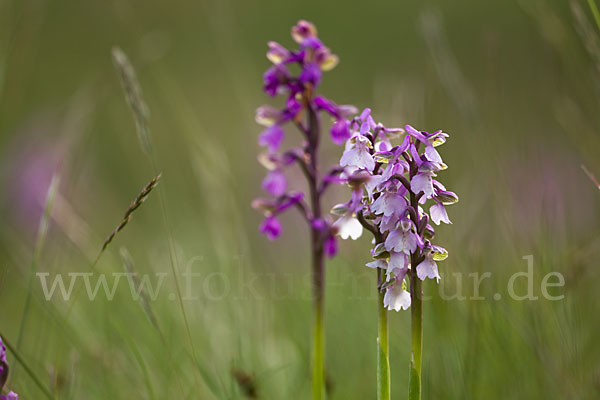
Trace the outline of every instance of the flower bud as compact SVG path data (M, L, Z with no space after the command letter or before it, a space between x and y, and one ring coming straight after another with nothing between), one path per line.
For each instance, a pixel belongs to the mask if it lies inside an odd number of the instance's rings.
M273 63L273 64L277 64L281 63L285 61L289 58L291 53L285 48L278 43L274 41L268 42L269 49L267 52L267 59Z
M458 196L453 192L444 190L438 190L434 198L436 201L440 202L444 205L450 205L458 202L459 200Z
M330 213L337 216L341 216L345 215L348 211L348 207L346 203L342 203L336 205L331 208Z
M264 105L256 109L255 120L261 126L269 127L276 123L281 116L281 111L269 105Z
M317 31L315 26L311 23L305 20L299 20L296 26L292 27L291 34L293 39L298 43L302 43L306 38L313 37L317 35Z
M372 256L376 259L380 259L389 257L389 251L388 253L386 249L384 243L378 243L371 251Z

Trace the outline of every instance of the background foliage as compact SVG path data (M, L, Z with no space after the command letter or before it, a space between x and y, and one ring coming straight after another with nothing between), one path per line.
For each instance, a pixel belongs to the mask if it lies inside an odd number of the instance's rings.
M600 37L587 1L346 1L150 1L0 0L0 162L1 166L0 331L10 342L17 342L28 291L32 295L19 350L36 374L59 399L162 398L243 399L235 378L248 373L261 399L309 398L310 289L306 232L298 216L287 216L284 236L273 246L256 232L260 216L248 207L259 191L263 171L256 161L258 127L254 122L254 109L268 100L261 90L267 40L290 44L289 29L300 17L314 21L324 42L341 58L340 66L326 75L321 92L338 102L373 107L376 118L391 126L409 123L424 130L444 129L452 138L441 150L450 169L444 172L444 182L461 196L461 202L450 210L454 225L438 230L439 242L449 250L450 258L440 265L445 293L473 296L473 273L492 273L481 285L482 300L444 301L432 281L424 285L431 299L425 302L424 397L433 399L594 398L600 394L599 312L597 259L600 254L598 190L581 169L581 164L599 174ZM123 272L119 246L127 247L139 273L168 272L164 288L152 306L162 337L123 284L113 300L44 301L38 280L29 288L36 233L51 176L57 171L62 176L47 237L36 268L52 274L88 271L103 241L139 190L156 174L136 139L135 128L111 61L111 46L122 47L136 68L151 114L150 122L170 227L162 222L159 197L151 196L117 237L96 268L104 273ZM376 275L364 267L369 244L366 234L359 242L342 244L341 255L328 265L327 314L327 368L332 399L375 398ZM539 297L543 275L554 270L565 274L566 286L551 293L566 295L562 301L514 301L506 296L509 276L528 267L522 256L534 255L534 290ZM404 398L408 374L408 313L393 313L390 337L394 398ZM168 242L171 231L180 272L189 264L202 277L193 279L197 300L184 302L192 340L190 344L178 301L172 301L175 284L170 271ZM22 367L9 355L12 367L9 387L30 400L42 396ZM324 155L334 164L340 149L328 144ZM523 294L527 289L523 278L516 289Z

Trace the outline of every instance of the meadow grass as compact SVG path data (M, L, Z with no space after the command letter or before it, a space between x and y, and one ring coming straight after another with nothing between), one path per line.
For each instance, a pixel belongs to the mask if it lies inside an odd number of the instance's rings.
M152 2L137 10L123 2L95 5L68 0L58 3L4 1L0 4L1 38L0 148L3 152L2 195L3 225L0 231L0 332L12 346L10 388L26 399L180 398L185 399L301 399L310 398L310 289L303 229L297 216L288 216L283 225L290 227L275 249L256 233L258 218L248 207L260 181L253 110L264 99L258 94L266 41L301 17L313 19L344 61L323 90L358 106L372 104L392 126L410 121L424 129L444 128L452 135L443 157L450 166L444 181L461 195L461 202L449 212L455 225L438 233L438 240L451 254L441 267L443 291L474 296L472 273L493 273L480 285L481 300L444 300L435 284L424 282L424 314L423 393L424 399L597 398L600 394L599 310L597 301L600 203L599 192L579 166L600 175L597 60L594 16L586 2L432 2L430 6L399 3L386 8L352 1L344 9L312 0L302 6L260 1L255 4L214 2L192 5L177 0L171 8ZM368 399L376 397L376 277L365 268L368 239L340 246L341 256L328 265L326 371L331 399ZM85 272L140 183L161 171L164 181L156 188L158 196L140 208L101 258L97 272L122 273L131 265L138 274L169 273L156 300L132 300L128 285L119 285L113 300L80 298L74 305L57 297L48 303L32 271L52 273ZM56 213L49 214L43 248L36 237L48 187L43 188L32 225L20 212L20 202L13 200L21 174L11 166L35 143L43 143L38 158L51 148L66 148L57 200L64 199L76 214L59 221ZM149 159L141 148L109 56L114 44L122 46L136 68L152 118L147 121L154 155ZM534 283L537 297L543 275L556 271L566 276L563 301L514 301L506 293L511 275L526 270L528 254L534 255ZM410 314L394 312L389 321L390 359L395 399L404 398L408 380ZM78 128L76 141L61 130L73 94L83 88L94 101L88 124ZM198 299L187 300L183 274L188 264L202 276L193 280ZM89 238L67 233L79 219L91 230ZM340 151L332 146L324 154L335 161ZM389 53L385 62L377 62L369 54ZM525 293L527 284L517 280L516 292ZM358 11L363 16L359 30L353 19Z

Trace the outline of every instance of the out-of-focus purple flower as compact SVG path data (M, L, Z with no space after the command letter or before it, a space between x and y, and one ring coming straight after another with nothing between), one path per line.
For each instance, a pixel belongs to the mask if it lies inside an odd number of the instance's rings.
M304 49L309 49L315 51L320 49L324 47L322 41L321 43L320 39L314 36L312 36L305 39L300 43L300 47Z
M335 144L340 145L344 143L351 135L349 127L350 123L345 119L341 119L334 123L331 129L331 134L332 140Z
M286 107L282 111L282 116L280 122L282 123L287 122L294 119L302 110L302 106L298 100L294 96L290 96L286 103Z
M0 336L0 391L2 390L7 380L8 376L9 368L6 355L6 348ZM11 391L6 395L0 396L0 400L18 400L17 394Z
M264 85L264 89L266 93L273 97L277 94L281 86L288 82L290 74L286 67L281 64L278 64L273 66L266 71L263 76Z
M267 146L270 152L276 152L279 148L284 139L284 132L282 128L278 125L272 125L262 132L259 138L259 145L263 146Z
M357 112L356 107L338 104L316 93L324 72L333 69L339 60L319 38L315 26L307 21L301 20L291 29L292 36L298 47L289 49L274 41L268 42L267 59L273 63L263 75L264 90L271 98L281 94L285 101L284 107L278 108L265 104L256 110L256 122L265 127L258 140L259 145L268 149L259 156L260 163L270 171L262 182L262 188L275 199L257 199L251 204L265 215L260 230L272 240L280 235L282 229L276 217L292 206L296 207L311 224L311 234L318 237L312 243L318 244L328 256L334 256L337 248L334 232L341 231L344 236L356 238L363 230L351 213L348 220L342 219L335 224L329 219L321 219L321 196L332 183L346 183L337 167L326 173L318 172L319 146L322 114L332 117L331 138L335 144L343 144L351 135L349 118ZM297 164L307 179L311 193L309 205L304 202L302 193L288 191L288 183L285 178L285 169L293 164ZM302 142L300 146L281 151L285 136L283 126L287 123L292 124L300 130ZM361 156L371 156L360 151L362 144L358 144L356 152ZM315 227L317 221L324 226ZM359 199L352 204L360 204ZM369 160L365 157L367 167Z
M321 232L325 232L328 228L328 225L326 221L322 218L316 218L311 221L311 226L315 229Z
M331 134L332 140L335 144L340 145L342 144L351 137L350 126L350 122L346 118L356 113L357 109L353 106L349 105L338 105L322 96L318 96L313 100L318 109L326 112L336 119L331 129Z
M290 51L285 48L278 43L274 41L270 41L268 44L269 49L267 52L267 58L274 64L278 64L286 62L290 58L291 54Z
M300 82L304 84L309 83L314 86L318 86L321 80L322 74L320 67L314 63L310 63L305 66L303 70L300 74L298 78Z
M317 109L325 111L335 118L339 120L340 119L345 119L357 113L358 112L357 108L351 105L337 105L332 101L322 96L316 96L314 99L314 103L317 107Z
M293 192L283 195L276 199L258 198L253 200L251 206L255 209L262 212L266 215L277 215L285 211L289 208L293 206L302 201L304 194L301 192Z
M287 181L284 174L278 170L274 170L269 172L263 181L262 188L268 193L273 196L278 197L284 194L286 190L287 185Z
M325 239L324 244L324 251L326 255L328 258L332 258L336 255L338 250L336 237L334 235L330 235Z
M337 55L331 53L329 49L324 46L316 50L313 58L315 63L319 66L322 71L329 71L336 67L339 62Z
M0 178L4 178L2 197L4 207L0 217L4 224L11 223L24 234L35 235L44 210L45 201L53 176L69 166L64 164L69 147L69 140L58 139L52 134L52 127L42 126L36 124L30 129L18 129L14 142L5 144L7 148L1 161L1 167ZM56 217L55 212L52 217Z
M7 364L6 352L6 348L3 342L1 336L0 338L0 365L3 364Z
M280 236L281 232L281 225L277 218L273 216L267 216L263 222L260 227L260 232L265 235L266 235L269 240L275 240Z
M276 210L277 213L280 213L297 204L303 200L304 194L301 192L293 192L283 197L281 202L278 206Z
M318 39L316 28L310 23L306 21L299 21L297 25L292 28L292 36L299 45L299 51L290 51L278 43L272 41L268 43L267 58L275 64L264 73L264 91L272 97L286 89L292 94L301 93L306 89L317 87L320 83L323 71L328 71L334 68L339 61L337 56L331 53L329 49ZM299 64L301 70L297 78L292 77L285 65L294 63Z
M316 105L317 109L326 111L328 113L333 116L337 118L338 116L338 107L335 103L328 99L322 96L316 96L314 99L314 104Z
M1 391L7 379L8 375L8 364L6 356L6 348L3 343L1 337L0 340L0 389Z
M282 115L281 111L269 105L264 105L259 107L256 111L255 119L257 123L266 127L269 127L279 121Z
M297 43L301 43L308 38L317 36L317 30L315 26L311 23L305 20L301 20L292 28L291 33L292 37Z

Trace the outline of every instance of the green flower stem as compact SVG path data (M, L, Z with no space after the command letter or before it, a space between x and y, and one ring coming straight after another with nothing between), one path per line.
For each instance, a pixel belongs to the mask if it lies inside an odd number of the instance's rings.
M388 319L387 311L384 306L384 301L385 291L379 290L379 285L384 279L382 270L378 269L378 315L377 365L377 400L390 400L391 396L390 368L389 359Z
M421 400L421 376L422 354L422 283L414 271L411 275L411 350L410 374L409 389L409 400Z
M325 282L325 265L322 233L313 225L311 232L312 265L313 285L314 313L313 351L312 368L313 372L312 387L313 400L321 400L325 398L324 346L324 314ZM307 174L309 187L312 216L315 221L322 217L321 207L321 197L318 167L318 152L320 132L320 121L316 112L312 107L308 107L308 129L307 133L308 143L307 153L311 154Z
M422 257L418 248L411 255L410 288L411 302L411 355L409 381L409 400L421 400L421 377L422 355L422 336L423 332L422 325L422 283L417 274L416 268ZM411 217L417 230L421 229L421 222L418 210L419 209L418 198L411 190L410 195L410 204L414 212ZM414 163L411 163L410 170L410 180L412 180L419 170ZM415 146L418 153L420 145L418 141ZM423 232L419 231L416 233L420 234Z
M324 354L325 341L324 332L324 287L325 281L324 256L322 243L320 239L320 232L314 228L312 229L313 259L313 280L314 316L312 356L312 373L313 371L312 388L313 400L321 400L325 399L325 387Z
M312 386L312 394L314 400L321 400L325 398L325 380L323 364L324 364L324 333L323 312L322 301L316 304L314 316L315 318L314 322L313 343L313 356L312 369L313 373Z

